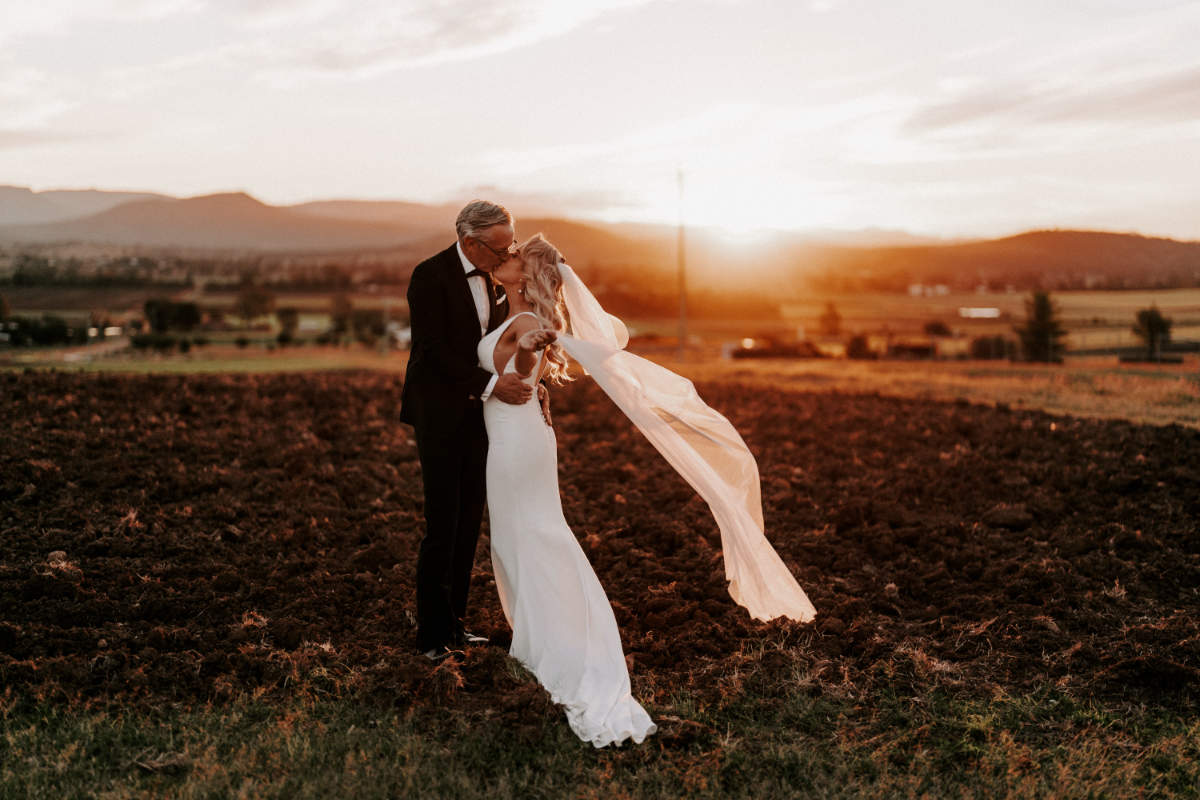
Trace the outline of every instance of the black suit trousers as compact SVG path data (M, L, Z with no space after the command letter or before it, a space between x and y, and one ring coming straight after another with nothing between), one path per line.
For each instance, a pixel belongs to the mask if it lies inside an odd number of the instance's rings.
M419 551L417 570L418 645L422 650L449 644L461 633L485 501L487 437L479 401L475 401L468 408L460 425L450 431L431 434L417 429L416 439L423 480L426 529Z

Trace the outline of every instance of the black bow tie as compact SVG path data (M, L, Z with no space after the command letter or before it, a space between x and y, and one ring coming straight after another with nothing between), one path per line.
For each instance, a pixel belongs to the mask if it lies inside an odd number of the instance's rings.
M482 271L476 268L466 273L466 277L471 278L469 277L481 276L487 279L491 283L491 274L487 272Z

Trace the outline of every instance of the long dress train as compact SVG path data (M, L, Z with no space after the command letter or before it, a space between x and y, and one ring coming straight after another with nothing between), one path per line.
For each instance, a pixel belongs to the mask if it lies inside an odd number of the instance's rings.
M632 698L629 675L614 614L604 590L563 515L558 483L557 446L553 429L544 423L535 393L527 404L516 406L491 398L483 405L489 443L486 477L493 569L501 604L513 632L510 654L523 663L565 710L569 725L578 736L598 748L630 738L639 743L658 728L640 704ZM493 354L496 343L515 315L482 339L478 347L479 362L484 368L496 373ZM515 372L515 354L504 367L503 373ZM536 368L526 382L534 383Z

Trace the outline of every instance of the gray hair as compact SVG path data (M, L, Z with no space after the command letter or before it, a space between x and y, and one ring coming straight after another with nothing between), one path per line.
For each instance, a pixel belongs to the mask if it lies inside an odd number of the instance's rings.
M503 206L483 200L473 200L464 207L459 213L456 220L456 229L459 239L475 236L483 230L496 225L502 225L513 226L513 217Z

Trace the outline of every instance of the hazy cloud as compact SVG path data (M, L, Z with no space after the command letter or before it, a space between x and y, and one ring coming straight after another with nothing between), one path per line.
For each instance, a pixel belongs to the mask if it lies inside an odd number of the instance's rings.
M52 119L73 107L76 103L70 97L71 92L66 85L70 80L52 76L38 69L0 62L0 107L3 111L3 121L5 125L20 129L41 127L49 123Z
M46 130L0 129L0 149L15 149L35 146L50 145L95 138L95 134L85 133L76 133Z
M919 134L961 126L979 124L1006 125L1034 125L1048 123L1101 123L1134 124L1148 122L1183 122L1200 119L1200 64L1130 79L1065 85L1033 84L983 87L962 93L950 101L928 105L912 114L904 124L905 132Z
M364 0L347 12L344 5L330 0L311 0L295 3L278 0L255 0L249 4L222 0L214 3L234 20L259 33L258 38L240 40L222 49L220 56L233 58L273 84L288 85L316 78L367 77L405 67L422 66L481 57L529 45L569 31L615 11L643 5L651 0L577 0L568 4L545 0L505 0L484 4L469 0L391 2Z
M7 2L3 11L3 23L0 27L0 42L36 35L64 36L80 25L97 21L110 22L128 22L169 17L179 13L199 10L203 5L203 0L89 0L81 3L76 0L35 0L35 2Z

